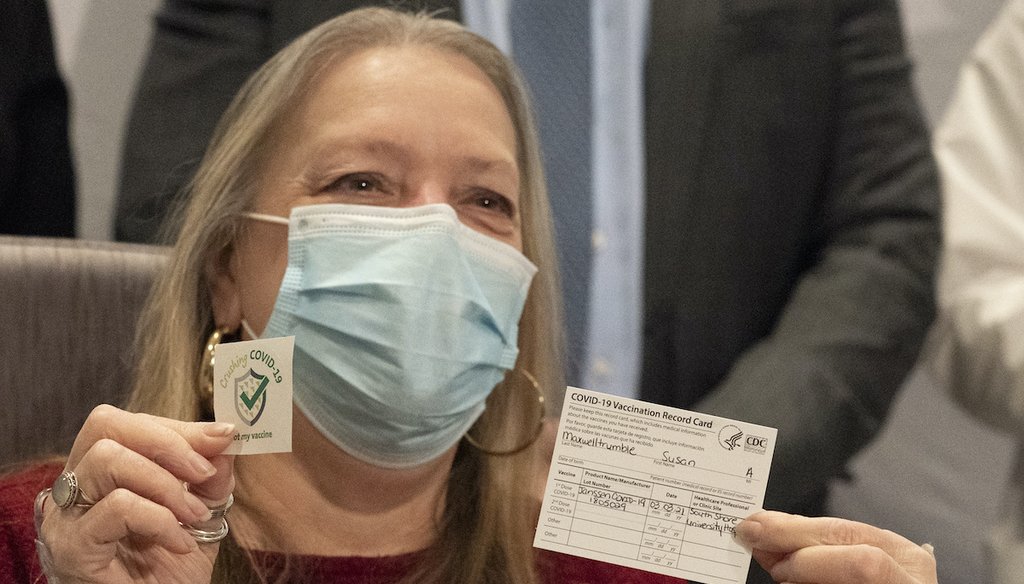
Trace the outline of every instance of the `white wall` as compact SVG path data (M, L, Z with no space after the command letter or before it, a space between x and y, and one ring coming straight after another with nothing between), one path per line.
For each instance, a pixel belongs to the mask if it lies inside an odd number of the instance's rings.
M109 240L113 234L113 212L118 181L123 127L129 107L135 80L146 52L151 29L151 17L159 0L49 0L59 60L71 97L71 140L76 169L78 196L77 226L79 238Z

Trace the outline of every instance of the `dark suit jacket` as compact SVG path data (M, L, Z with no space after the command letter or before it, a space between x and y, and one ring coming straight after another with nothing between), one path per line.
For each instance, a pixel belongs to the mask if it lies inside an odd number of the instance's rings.
M933 315L933 274L940 237L938 185L929 140L914 92L895 0L787 0L783 1L655 0L647 74L647 223L645 255L645 339L642 394L648 400L705 411L778 428L778 441L765 507L820 514L828 479L841 475L845 462L878 431L894 394L914 360Z
M648 160L645 300L646 318L642 397L777 427L780 435L765 507L808 513L821 512L827 483L879 428L897 387L911 366L933 311L932 277L939 238L937 181L927 134L913 90L895 0L654 0L646 79ZM129 131L117 234L124 239L151 239L169 194L183 181L166 177L173 166L197 160L217 117L244 78L288 39L334 12L363 2L220 0L216 2L168 2L158 17L158 28ZM190 14L203 5L235 6L209 15L201 27ZM568 309L586 310L575 295Z
M75 219L75 186L68 134L68 102L66 90L57 68L45 0L6 0L0 10L0 139L0 233L23 235L74 236Z

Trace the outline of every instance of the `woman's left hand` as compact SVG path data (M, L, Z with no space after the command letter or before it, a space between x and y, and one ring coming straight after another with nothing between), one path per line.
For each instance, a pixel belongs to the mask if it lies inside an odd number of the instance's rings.
M937 584L936 562L930 545L918 545L895 533L862 523L830 517L812 518L771 511L762 511L752 515L737 526L736 534L740 541L753 550L754 559L778 582L809 584Z

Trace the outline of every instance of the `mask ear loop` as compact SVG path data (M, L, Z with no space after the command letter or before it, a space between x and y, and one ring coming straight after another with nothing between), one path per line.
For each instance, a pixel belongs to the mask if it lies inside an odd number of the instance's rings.
M245 218L264 222L285 225L291 224L288 218L275 215L266 214L254 212L243 212L238 215Z
M261 338L261 336L256 334L249 324L245 318L241 318L241 327L249 337L251 340L255 340Z
M516 368L512 370L524 376L530 383L537 395L539 415L534 433L527 441L508 450L499 450L486 448L481 444L468 432L464 435L465 440L472 446L484 454L495 456L509 456L520 453L534 444L540 435L543 428L543 422L545 415L545 398L538 382L534 376L524 369Z
M197 392L200 402L201 416L205 419L213 419L213 404L214 382L213 377L216 347L226 336L236 331L226 327L216 327L207 339L201 356L197 378ZM253 212L242 212L240 216L254 220L277 224L290 225L289 218ZM241 325L253 340L258 338L245 319L241 319Z

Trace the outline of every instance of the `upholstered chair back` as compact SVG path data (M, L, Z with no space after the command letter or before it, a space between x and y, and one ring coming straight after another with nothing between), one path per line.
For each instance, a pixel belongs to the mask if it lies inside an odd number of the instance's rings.
M129 388L136 320L157 271L165 262L166 247L75 240L0 236L0 469L13 462L67 452L84 419L94 406L102 403L121 404Z

